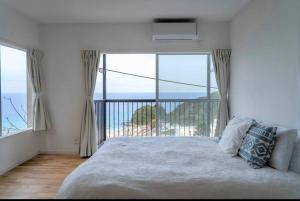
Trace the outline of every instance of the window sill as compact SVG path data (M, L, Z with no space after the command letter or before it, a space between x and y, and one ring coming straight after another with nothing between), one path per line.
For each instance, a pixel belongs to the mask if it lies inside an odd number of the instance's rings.
M26 129L20 130L20 131L4 135L2 135L0 136L0 140L10 137L15 135L24 134L29 132L33 132L32 128L28 128Z

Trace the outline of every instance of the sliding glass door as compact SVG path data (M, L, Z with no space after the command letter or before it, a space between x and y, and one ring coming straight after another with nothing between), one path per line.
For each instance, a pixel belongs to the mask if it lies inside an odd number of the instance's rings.
M189 54L184 54L180 55L174 54L158 54L158 67L159 71L158 75L159 87L159 99L196 99L206 97L208 97L209 89L209 82L207 74L208 70L208 61L209 55Z
M210 54L158 54L158 101L161 107L166 111L165 115L161 115L159 132L165 134L165 135L188 136L209 135L210 114L209 109L210 83L210 78L208 75L210 68Z
M198 136L202 135L209 136L213 134L218 106L218 98L217 94L212 100L212 91L217 93L211 63L211 58L210 54L197 54L104 54L97 82L95 96L95 105L99 132L104 132L107 138L123 136Z

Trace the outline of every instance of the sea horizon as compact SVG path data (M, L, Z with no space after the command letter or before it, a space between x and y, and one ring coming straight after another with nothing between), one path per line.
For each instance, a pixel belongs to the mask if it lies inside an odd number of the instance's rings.
M128 92L130 93L124 92L119 92L117 93L107 93L106 96L107 99L154 99L157 97L156 96L155 92ZM206 97L207 93L205 92L161 92L159 98L164 99L190 99L195 98ZM103 98L103 94L101 93L95 93L94 96L94 100L102 100Z
M27 124L22 120L27 118L27 97L25 93L3 93L1 97L2 103L1 108L2 106L2 132L7 132L8 127L12 130L22 130L27 128ZM149 92L132 92L128 93L107 93L107 99L155 99L155 93ZM165 92L160 94L160 99L190 99L204 97L206 96L206 93L180 92ZM124 115L127 119L123 122L119 122L120 126L122 123L130 121L132 117L132 110L135 111L143 105L133 105L130 111L124 111ZM102 100L102 93L94 93L94 100ZM174 107L170 108L166 108L166 112L169 112L174 109ZM11 98L12 102L15 107L15 110L10 102L8 98ZM116 105L115 107L115 116L118 115ZM112 107L110 112L113 113ZM119 115L123 115L122 111ZM23 119L19 116L22 115ZM109 125L112 126L117 126L115 125ZM18 112L17 114L16 109ZM14 129L12 128L17 127Z
M27 98L26 93L2 93L1 96L1 104L2 118L1 116L2 122L2 134L5 134L13 132L20 130L23 130L27 128L26 119L27 121Z

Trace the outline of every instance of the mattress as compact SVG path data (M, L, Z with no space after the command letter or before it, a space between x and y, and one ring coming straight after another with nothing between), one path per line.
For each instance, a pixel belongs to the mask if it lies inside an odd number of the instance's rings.
M82 164L69 175L65 179L57 194L57 198L300 198L300 175L291 171L287 172L282 172L267 166L260 169L251 169L241 157L231 157L223 153L215 141L205 137L123 137L108 140L89 160Z

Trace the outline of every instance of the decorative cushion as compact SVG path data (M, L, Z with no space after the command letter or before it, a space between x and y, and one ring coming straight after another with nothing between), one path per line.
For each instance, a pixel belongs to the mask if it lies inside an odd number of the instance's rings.
M255 121L254 120L250 127L239 151L239 155L246 160L250 167L257 169L257 168L261 168L270 160L271 156L275 143L276 127L271 127L265 126L260 124Z
M251 124L251 122L247 121L234 117L234 118L230 120L228 124L224 130L220 142L219 140L219 145L223 152L224 152L232 156L236 156L245 136L246 136L247 133L246 133L249 128Z
M272 153L271 158L269 162L269 166L281 171L287 171L289 167L290 162L294 148L294 144L297 136L297 130L293 129L279 128L277 128L276 137L276 141L274 149Z

